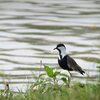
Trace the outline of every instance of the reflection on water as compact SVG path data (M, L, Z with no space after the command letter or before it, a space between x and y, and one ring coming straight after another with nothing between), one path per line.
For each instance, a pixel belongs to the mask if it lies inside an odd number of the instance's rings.
M0 68L1 72L5 74L5 77L0 76L0 80L1 84L5 79L8 79L14 89L19 86L20 88L22 87L24 83L31 82L33 81L32 76L32 71L36 70L35 73L39 73L40 69L40 61L44 62L42 63L50 65L52 67L56 67L57 65L57 53L52 51L55 46L60 42L65 43L66 47L67 47L67 51L71 56L75 58L75 59L84 70L90 75L91 79L90 81L94 82L97 78L99 72L97 72L96 66L100 64L100 7L99 0L70 0L72 1L66 0L38 0L34 1L30 0L20 1L16 0L8 1L4 0L6 1L0 1ZM72 72L73 76L73 81L82 80L80 74L76 73L77 72ZM41 71L43 71L43 67L42 66ZM18 84L17 86L15 85Z

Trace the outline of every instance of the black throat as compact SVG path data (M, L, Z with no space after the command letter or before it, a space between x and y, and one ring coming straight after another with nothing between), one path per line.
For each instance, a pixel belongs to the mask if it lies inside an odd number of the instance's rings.
M59 49L58 48L60 59L62 59L61 50Z

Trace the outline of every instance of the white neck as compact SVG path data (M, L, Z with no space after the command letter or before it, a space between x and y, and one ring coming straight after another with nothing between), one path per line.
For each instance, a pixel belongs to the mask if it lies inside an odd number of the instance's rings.
M60 59L64 57L64 55L65 57L67 53L66 52L66 48L64 47L59 47L60 53L59 51Z

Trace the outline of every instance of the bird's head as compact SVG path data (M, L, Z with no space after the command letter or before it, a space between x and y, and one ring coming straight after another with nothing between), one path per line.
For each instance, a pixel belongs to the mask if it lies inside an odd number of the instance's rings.
M62 59L66 54L66 48L64 44L59 44L56 46L57 47L53 49L55 50L56 48L59 52L60 58Z

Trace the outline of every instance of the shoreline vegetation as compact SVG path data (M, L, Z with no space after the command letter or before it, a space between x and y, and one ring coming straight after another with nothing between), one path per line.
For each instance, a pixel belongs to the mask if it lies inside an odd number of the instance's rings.
M19 92L15 92L10 90L9 87L9 83L6 82L5 85L5 90L0 90L0 100L100 100L100 74L98 78L98 83L92 84L88 83L88 80L87 83L79 83L81 82L75 83L71 85L71 78L69 74L67 72L67 74L59 72L57 70L46 65L44 65L44 69L45 71L44 73L40 73L40 75L39 76L33 75L33 79L35 76L36 81L32 84L30 85L32 86L28 86L26 91L24 92L23 93L20 89ZM97 67L99 70L100 72L100 66L97 66Z

